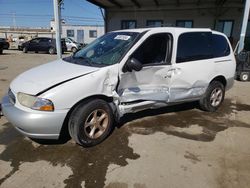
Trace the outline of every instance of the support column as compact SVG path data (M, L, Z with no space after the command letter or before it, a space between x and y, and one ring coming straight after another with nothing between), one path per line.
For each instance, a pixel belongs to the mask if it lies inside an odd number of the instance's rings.
M238 50L237 49L238 54L243 50L244 46L245 35L246 33L248 21L250 8L250 0L246 0L245 5L244 14L242 24L240 38Z
M56 45L57 55L58 59L61 59L62 58L61 39L61 29L60 25L61 20L60 15L60 4L61 0L53 0L54 8L54 17L55 21L56 37Z

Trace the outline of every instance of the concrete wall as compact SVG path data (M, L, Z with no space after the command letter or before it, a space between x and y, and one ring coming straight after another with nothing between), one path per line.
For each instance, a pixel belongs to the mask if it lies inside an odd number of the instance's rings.
M0 38L9 38L9 36L13 36L12 37L14 40L21 36L26 36L27 39L30 39L36 37L54 37L55 35L55 33L47 32L36 32L14 31L4 31L0 30Z
M181 9L157 10L152 10L152 7L150 10L144 9L145 10L133 9L107 9L106 13L107 17L107 31L120 30L121 28L121 20L137 20L137 28L141 28L146 27L147 20L163 20L163 24L166 26L176 26L176 20L193 20L193 27L200 28L209 28L214 29L215 24L215 20L234 20L234 23L232 35L234 43L238 41L243 13L243 9L238 7L236 8L227 8L219 10L219 15L215 16L216 11L212 9L199 9L185 10Z
M77 41L77 30L83 30L84 32L84 37L83 42L87 44L88 44L97 38L103 35L104 33L104 26L96 25L71 25L65 24L64 21L61 25L62 32L62 36L63 38L67 37L67 30L74 30L74 37L69 37ZM89 32L90 30L94 30L97 31L97 36L96 38L92 38L89 36ZM55 31L55 22L53 21L51 21L50 24L52 31Z
M78 26L66 25L62 25L62 37L67 37L67 30L74 30L74 37L69 37L75 40L76 42L77 40L77 30L83 30L84 32L84 43L87 43L88 44L97 38L103 35L104 33L104 26ZM92 38L89 36L89 32L90 30L94 30L97 31L97 36L96 38Z
M20 31L2 30L0 28L0 38L5 38L10 39L11 37L12 41L9 41L11 50L12 49L16 49L18 48L19 38L20 37L22 36L25 37L25 41L29 40L36 37L50 37L54 38L55 37L55 33L51 32L40 32L24 31Z

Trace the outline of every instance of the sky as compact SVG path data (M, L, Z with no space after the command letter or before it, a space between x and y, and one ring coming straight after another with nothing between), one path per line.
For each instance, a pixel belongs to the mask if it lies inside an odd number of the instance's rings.
M25 27L45 27L50 28L50 21L53 17L54 12L53 11L53 0L0 0L0 26ZM61 14L63 19L65 19L66 23L70 24L83 25L103 25L103 18L101 13L99 7L96 6L90 3L85 0L63 0L62 9Z

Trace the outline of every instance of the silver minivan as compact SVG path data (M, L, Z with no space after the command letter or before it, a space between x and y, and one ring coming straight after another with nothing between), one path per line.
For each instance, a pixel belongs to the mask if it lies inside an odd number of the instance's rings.
M69 57L36 67L23 73L11 82L8 94L2 99L2 111L6 117L19 132L29 137L43 139L58 139L63 130L67 130L75 142L85 147L93 146L103 141L111 132L115 125L124 114L137 112L146 109L152 109L190 101L199 101L201 109L212 112L216 111L223 101L226 90L230 89L233 85L236 64L234 55L228 39L224 34L208 29L166 28L152 28L125 30L111 32L104 35L73 55Z

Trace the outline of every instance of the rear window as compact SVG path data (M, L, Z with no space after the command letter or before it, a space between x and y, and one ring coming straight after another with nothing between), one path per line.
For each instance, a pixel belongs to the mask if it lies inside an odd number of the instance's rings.
M40 42L48 42L49 40L50 39L42 38L41 37Z
M212 42L213 46L212 51L213 49L213 56L214 58L219 57L228 56L230 53L230 48L228 43L225 37L221 35L213 34L212 37Z
M184 62L193 61L199 60L212 58L212 52L211 48L212 34L211 32L191 32L189 33L184 33L179 36L177 50L177 54L176 63L180 63Z

